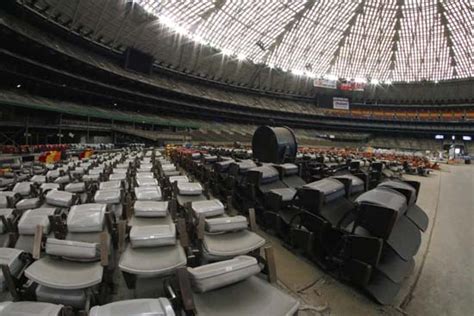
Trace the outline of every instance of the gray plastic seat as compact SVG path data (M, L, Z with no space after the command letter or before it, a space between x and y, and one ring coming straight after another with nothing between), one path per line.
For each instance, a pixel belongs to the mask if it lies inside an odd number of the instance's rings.
M118 301L101 306L95 306L89 311L89 316L174 316L175 314L169 300L165 298L159 298L157 299L138 299Z
M187 258L183 248L178 241L176 245L148 248L133 248L129 245L121 256L119 263L119 267L122 271L142 277L150 277L163 276L171 274L179 267L185 266L187 262Z
M173 224L173 220L169 214L167 216L163 217L146 217L132 216L129 221L129 226L138 226L159 225L169 225Z
M326 202L330 202L339 198L345 195L345 188L343 183L335 179L326 178L321 180L306 184L303 188L315 190L322 192L324 194Z
M17 193L24 197L30 195L31 191L31 186L35 183L31 182L17 182L12 190L15 193Z
M193 210L195 217L199 218L200 216L209 217L216 216L224 214L225 209L223 203L218 199L213 199L209 200L197 201L191 203L191 209Z
M220 234L205 234L203 240L204 256L210 260L225 260L240 255L245 255L261 247L265 244L265 239L255 233L248 230L243 230L235 232Z
M134 212L135 216L140 217L163 217L168 215L168 201L135 201L134 206Z
M0 316L57 316L61 315L62 305L50 304L51 303L35 302L25 301L23 302L0 302Z
M55 190L51 190L46 194L45 199L46 203L56 206L61 207L68 207L72 205L74 195L72 193L64 191Z
M100 262L76 262L65 260L59 260L46 256L34 262L25 271L25 276L29 279L41 285L57 289L71 290L87 288L98 284L102 281L103 269Z
M121 189L122 183L120 180L111 180L113 181L109 181L101 182L99 185L99 190L108 190Z
M278 189L273 189L269 191L280 196L283 202L288 202L292 200L296 194L296 189L292 188L276 188Z
M139 187L150 186L158 186L158 182L157 179L153 178L136 178L136 181Z
M148 201L161 201L162 199L162 194L161 190L159 186L141 186L139 187L135 187L134 191L136 196L137 200Z
M297 311L299 306L299 302L288 294L281 290L273 286L266 281L257 276L251 276L243 281L235 283L231 285L203 293L193 293L194 302L198 315L203 316L239 316L243 315L262 316L287 316L294 315Z
M41 202L40 198L36 198L26 198L19 201L15 206L16 209L18 210L25 211L23 210L33 209L37 208L41 206Z

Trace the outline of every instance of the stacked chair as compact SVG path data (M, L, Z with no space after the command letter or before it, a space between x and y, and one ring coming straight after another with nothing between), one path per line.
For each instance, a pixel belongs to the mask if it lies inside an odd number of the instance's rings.
M276 161L258 150L253 150L253 160L248 150L221 148L186 149L180 147L167 151L150 148L128 148L98 153L87 159L69 159L50 165L15 166L10 181L2 181L0 195L0 254L0 289L10 291L12 302L0 302L0 316L22 310L25 315L137 315L292 315L298 312L299 302L277 287L272 249L257 232L257 224L283 238L287 245L307 256L330 273L361 288L383 304L390 303L414 265L413 260L421 241L421 234L428 226L427 216L416 204L420 183L384 178L376 162L362 171L360 164L332 156L321 159L321 173L305 170L317 157L295 159L296 153L290 134L285 134L285 145L277 148ZM140 297L141 279L149 280L159 293L156 298ZM114 301L118 278L122 278L133 299Z

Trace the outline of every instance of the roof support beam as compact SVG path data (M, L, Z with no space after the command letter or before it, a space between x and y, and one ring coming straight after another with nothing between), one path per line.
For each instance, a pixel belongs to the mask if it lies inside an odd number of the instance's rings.
M331 73L331 71L337 60L340 55L342 49L346 43L347 38L350 36L352 27L356 24L357 20L360 15L364 15L364 12L365 0L364 0L359 3L359 4L354 11L353 15L348 22L348 23L344 31L336 49L334 52L333 56L328 66L326 73Z
M263 62L267 62L268 58L270 58L273 53L281 44L286 35L290 33L293 29L293 28L297 26L300 21L305 14L312 9L316 1L317 0L308 0L300 11L295 12L292 19L287 23L283 29L283 31L278 34L275 38L273 42L269 45L267 50L263 58ZM288 7L288 4L285 6Z
M437 3L437 8L440 19L440 22L443 27L444 31L443 33L446 39L446 46L447 44L450 60L450 65L453 70L453 74L452 72L453 77L457 77L457 72L456 68L457 64L456 55L453 46L453 41L451 36L451 32L448 26L448 20L446 16L446 10L442 1L438 0Z

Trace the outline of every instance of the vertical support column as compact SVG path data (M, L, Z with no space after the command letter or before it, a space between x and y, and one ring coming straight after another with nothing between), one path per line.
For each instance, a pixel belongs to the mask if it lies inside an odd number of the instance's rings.
M86 142L89 143L90 143L90 116L87 116L87 133Z
M29 145L29 115L26 116L25 125L25 145Z
M59 114L58 136L59 140L59 144L62 144L62 114L63 113Z

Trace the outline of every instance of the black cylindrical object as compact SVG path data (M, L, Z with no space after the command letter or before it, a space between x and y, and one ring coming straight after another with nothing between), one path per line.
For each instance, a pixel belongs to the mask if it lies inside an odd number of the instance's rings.
M291 162L295 160L297 152L297 141L294 133L289 127L279 127L261 126L256 129L253 136L252 143L253 157L261 162L278 163Z

